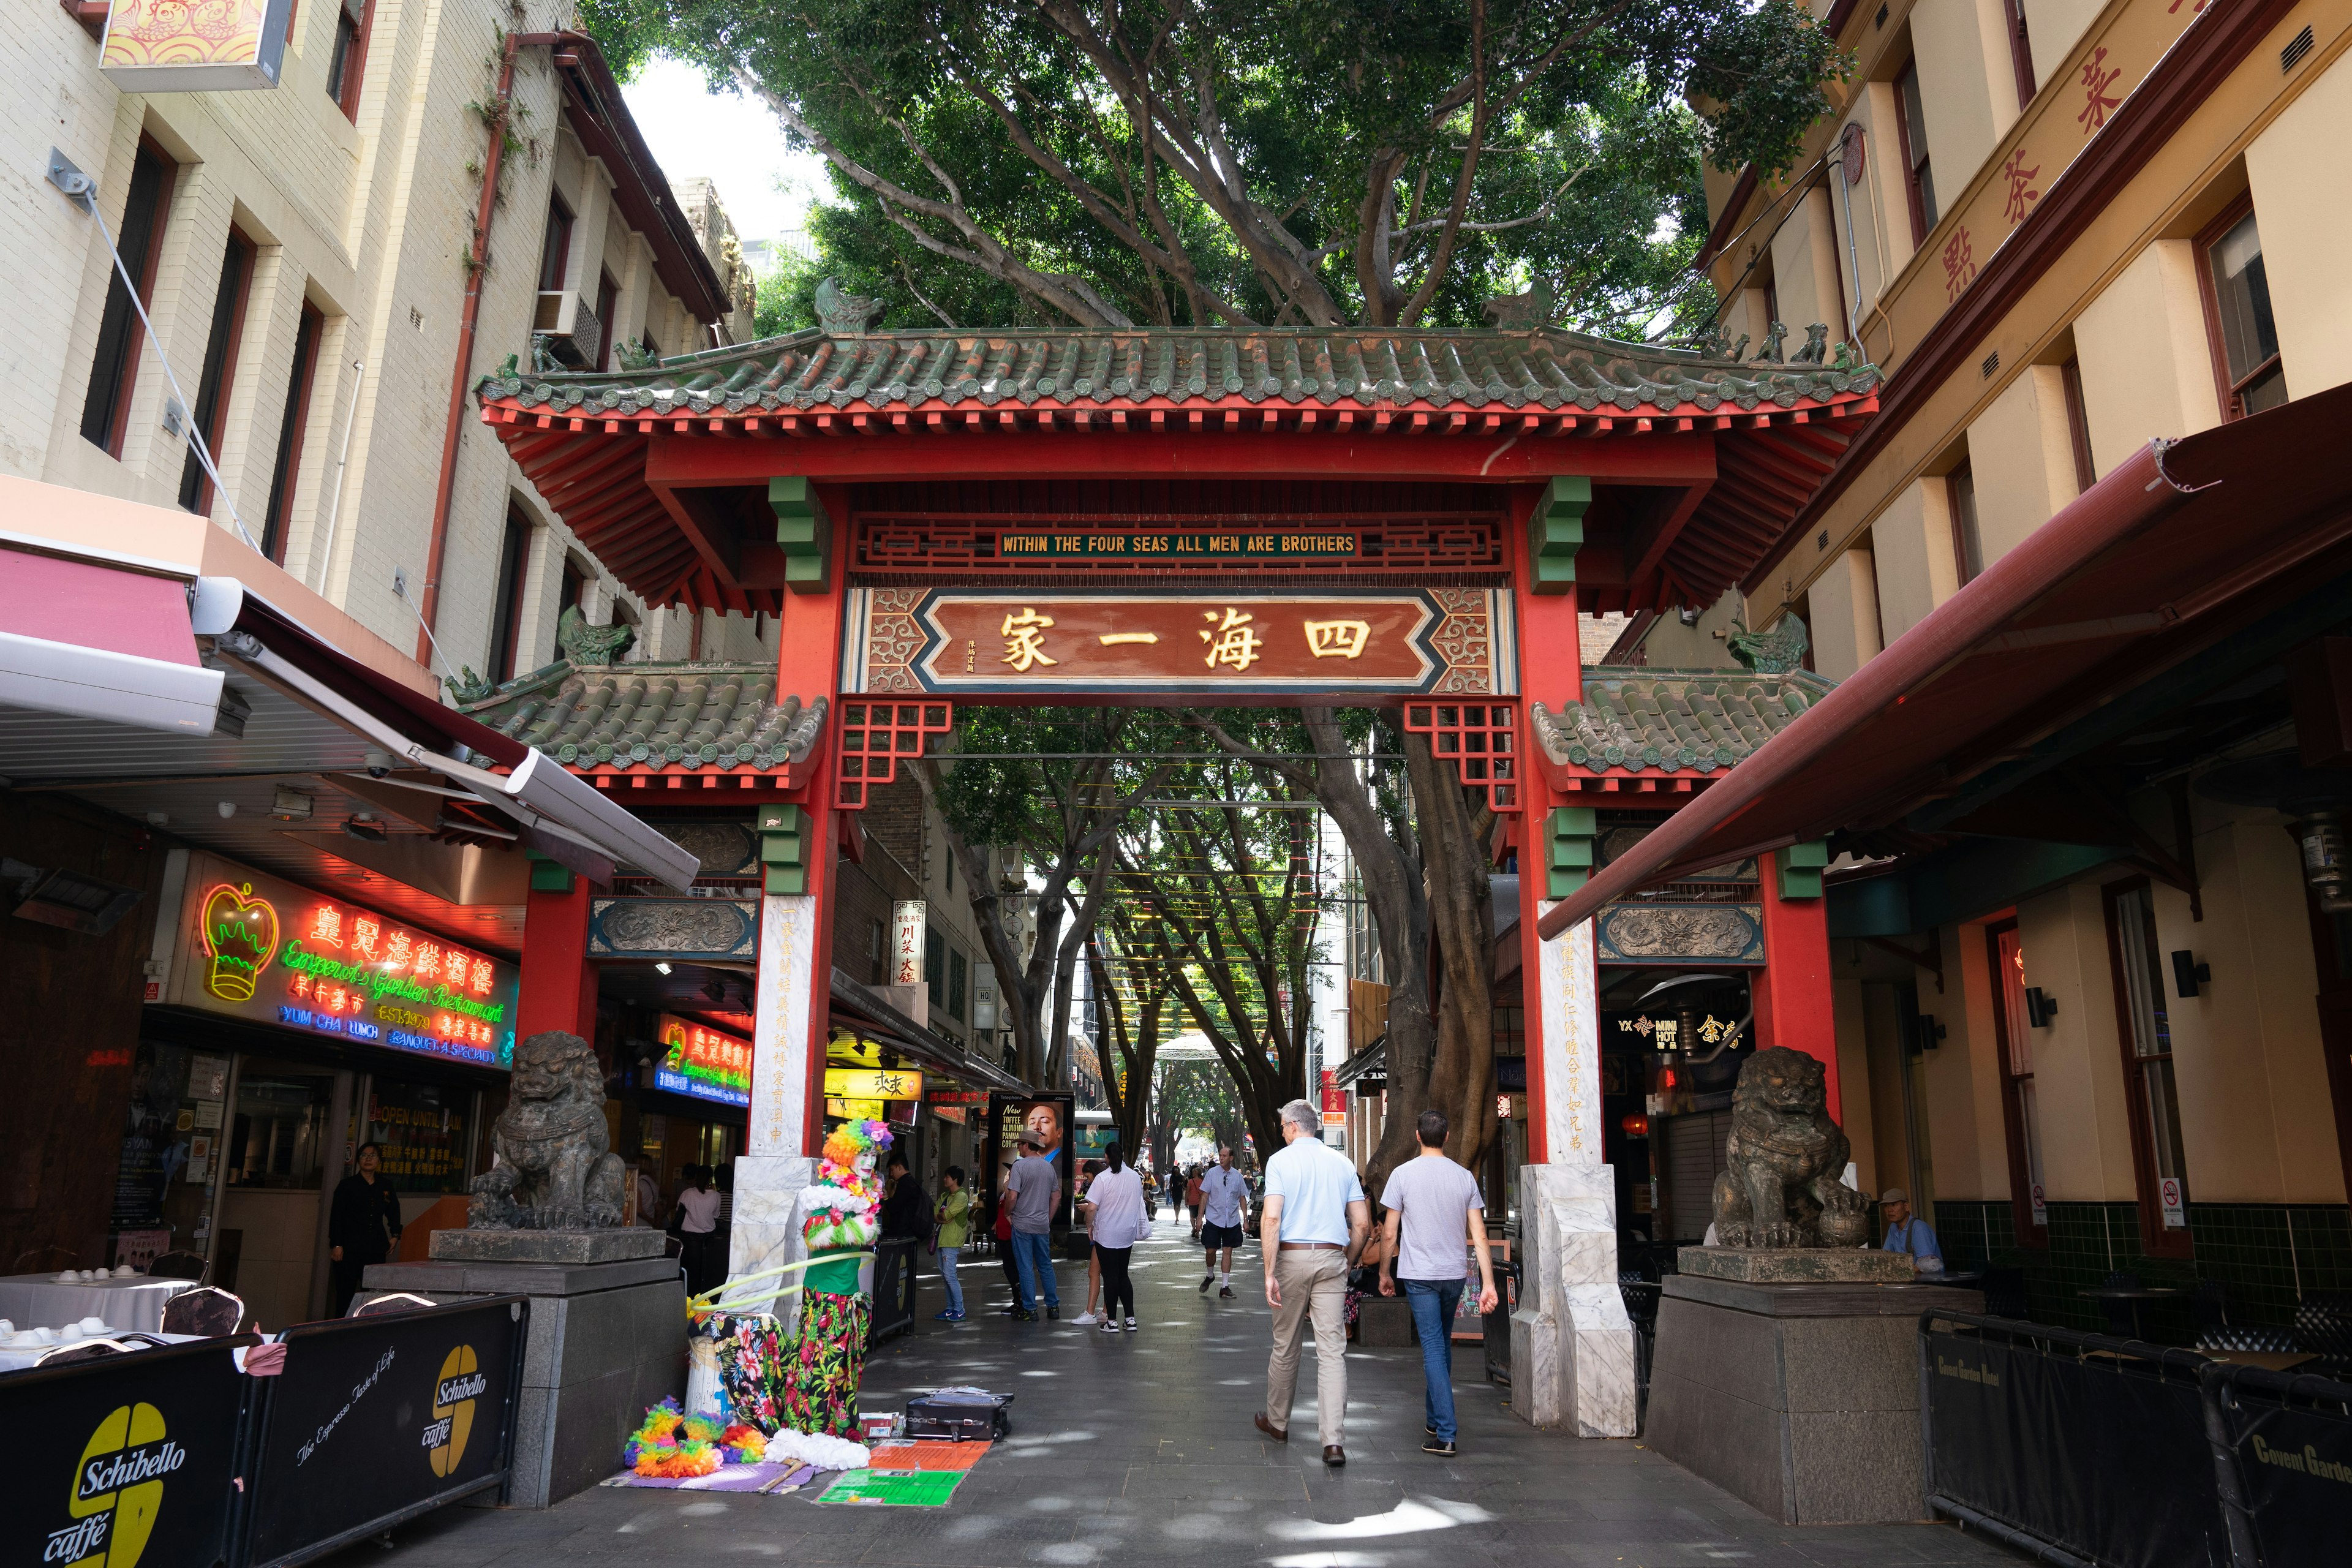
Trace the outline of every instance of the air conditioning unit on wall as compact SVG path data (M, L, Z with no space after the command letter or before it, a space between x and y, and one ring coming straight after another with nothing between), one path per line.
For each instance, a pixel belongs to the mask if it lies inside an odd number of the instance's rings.
M542 345L555 360L572 370L593 370L598 364L606 331L589 301L572 289L541 291L538 296L533 326L534 346Z

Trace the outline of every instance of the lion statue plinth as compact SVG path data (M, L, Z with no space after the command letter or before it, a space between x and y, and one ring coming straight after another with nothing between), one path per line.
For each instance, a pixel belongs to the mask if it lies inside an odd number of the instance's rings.
M468 1228L550 1230L617 1227L622 1222L626 1169L610 1148L602 1068L589 1042L564 1031L543 1031L520 1041L514 1053L509 1105L493 1124L492 1143L497 1163L471 1183Z
M1849 1140L1827 1111L1825 1069L1822 1060L1793 1049L1777 1047L1759 1051L1741 1067L1735 1090L1727 1168L1715 1181L1712 1208L1718 1246L1748 1249L1860 1247L1867 1240L1868 1217L1865 1199L1839 1180L1850 1158Z

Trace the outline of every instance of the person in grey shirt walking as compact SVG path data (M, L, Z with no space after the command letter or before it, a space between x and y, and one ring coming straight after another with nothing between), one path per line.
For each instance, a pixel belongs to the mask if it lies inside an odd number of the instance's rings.
M1426 1452L1448 1458L1456 1454L1457 1425L1452 1385L1452 1323L1466 1282L1465 1241L1475 1258L1480 1281L1479 1311L1491 1314L1497 1300L1483 1221L1483 1204L1475 1177L1443 1153L1450 1121L1441 1110L1423 1110L1415 1125L1420 1154L1391 1171L1381 1199L1387 1213L1380 1288L1383 1296L1395 1296L1401 1280L1424 1356Z
M1019 1303L1012 1315L1018 1321L1035 1321L1035 1300L1041 1291L1048 1319L1059 1320L1059 1300L1050 1247L1051 1220L1058 1200L1060 1176L1055 1167L1044 1157L1038 1135L1026 1128L1020 1136L1021 1156L1009 1168L1004 1187L1011 1203L1011 1242L1019 1268Z

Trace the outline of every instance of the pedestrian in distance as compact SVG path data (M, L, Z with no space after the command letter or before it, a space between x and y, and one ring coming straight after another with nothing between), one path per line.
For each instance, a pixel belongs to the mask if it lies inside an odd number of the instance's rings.
M943 1173L941 1193L934 1206L935 1238L934 1247L947 1300L947 1307L935 1316L939 1321L961 1321L966 1316L963 1296L958 1271L961 1250L968 1244L971 1230L971 1196L964 1188L965 1173L960 1165L949 1165Z
M1019 1269L1017 1307L1013 1315L1017 1321L1034 1321L1037 1316L1036 1303L1041 1298L1047 1319L1059 1320L1059 1297L1050 1250L1050 1226L1058 1194L1060 1173L1045 1156L1043 1144L1035 1130L1025 1125L1019 1141L1020 1155L1008 1169L1005 1184L1010 1208L1010 1237Z
M1011 1219L1013 1200L1008 1193L999 1192L993 1199L991 1229L1008 1290L1008 1301L1002 1312L1012 1317L1020 1311L1020 1281L1019 1260L1012 1241Z
M1415 1124L1420 1154L1391 1171L1381 1201L1387 1211L1379 1289L1384 1297L1393 1297L1402 1284L1423 1350L1425 1386L1425 1452L1449 1458L1457 1453L1456 1411L1452 1390L1452 1324L1465 1285L1465 1242L1474 1256L1480 1281L1479 1311L1491 1314L1497 1300L1483 1219L1483 1202L1474 1176L1443 1152L1451 1124L1442 1110L1424 1110Z
M1125 1332L1137 1331L1134 1289L1129 1271L1132 1248L1150 1230L1141 1181L1135 1168L1126 1163L1122 1143L1114 1140L1106 1149L1106 1168L1094 1177L1082 1207L1087 1218L1093 1254L1099 1263L1104 1293L1101 1326L1105 1332L1119 1331L1122 1317Z
M1189 1215L1192 1237L1196 1243L1200 1241L1202 1226L1202 1169L1196 1164L1188 1173L1185 1186L1185 1204Z
M1254 1419L1257 1429L1278 1443L1287 1443L1302 1333L1311 1315L1318 1354L1318 1416L1325 1465L1336 1468L1347 1463L1343 1444L1346 1394L1344 1300L1347 1275L1370 1237L1367 1201L1353 1163L1321 1141L1321 1111L1304 1099L1283 1106L1281 1130L1286 1144L1266 1162L1260 1235L1265 1299L1275 1313L1265 1406Z
M1243 1174L1234 1168L1234 1152L1230 1145L1220 1148L1218 1162L1202 1179L1203 1223L1200 1233L1204 1247L1204 1277L1198 1289L1204 1295L1213 1281L1221 1299L1234 1299L1231 1279L1234 1250L1243 1244L1246 1234L1249 1185Z
M692 1163L683 1168L681 1189L673 1205L669 1228L681 1241L681 1261L686 1268L689 1293L698 1295L712 1289L723 1280L724 1260L718 1260L714 1270L713 1244L720 1197L711 1184L709 1167Z

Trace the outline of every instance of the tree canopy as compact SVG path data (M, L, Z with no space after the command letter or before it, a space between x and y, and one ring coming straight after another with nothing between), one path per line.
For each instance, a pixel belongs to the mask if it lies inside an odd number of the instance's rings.
M849 290L882 299L890 326L1476 325L1490 297L1527 291L1537 315L1621 334L1692 300L1689 262L1706 224L1698 164L1784 170L1844 58L1794 0L585 0L582 16L624 76L656 51L682 58L773 110L790 140L827 158L838 198L812 222L827 267ZM803 268L784 283L795 295L816 281ZM797 298L775 310L778 321L803 316Z

